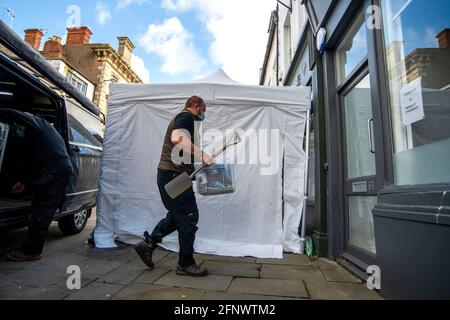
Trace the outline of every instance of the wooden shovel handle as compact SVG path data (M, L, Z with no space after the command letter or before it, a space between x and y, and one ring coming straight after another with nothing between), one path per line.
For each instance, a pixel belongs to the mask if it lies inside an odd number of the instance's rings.
M216 151L212 156L212 158L215 159L227 149L231 146L239 143L242 141L240 136L236 131L231 142L229 142L224 145L220 151L216 153ZM206 167L204 164L201 166L196 170L194 172L190 177L192 178L190 179L194 178L194 176Z

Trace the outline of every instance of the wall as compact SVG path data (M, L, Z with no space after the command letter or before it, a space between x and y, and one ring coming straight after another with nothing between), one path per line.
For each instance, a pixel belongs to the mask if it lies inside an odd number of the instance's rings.
M59 73L66 77L70 71L75 75L82 80L87 83L87 91L85 95L89 100L93 101L94 93L95 89L95 85L84 76L72 68L68 65L62 60L48 60L49 63L57 69Z
M292 13L285 7L281 5L279 7L279 24L278 31L279 35L280 57L280 72L279 70L280 77L284 81L290 67L299 43L301 35L307 20L305 5L301 5L300 0L292 0Z
M97 60L97 56L94 52L89 45L73 45L65 47L66 53L66 58L69 63L77 68L81 72L85 75L88 80L97 85L97 77L99 70L100 64Z
M268 86L276 86L277 84L276 73L277 63L276 59L277 51L276 42L277 40L275 36L272 41L271 48L268 60L267 59L266 71L264 79L263 85Z

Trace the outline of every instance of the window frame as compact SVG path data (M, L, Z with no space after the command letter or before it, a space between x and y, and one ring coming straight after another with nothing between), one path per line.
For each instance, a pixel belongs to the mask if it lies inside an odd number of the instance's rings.
M369 44L369 55L373 58L369 59L370 68L377 71L373 73L375 83L374 92L379 100L377 110L381 119L382 129L379 133L375 129L375 138L382 138L383 148L383 166L384 178L379 191L380 195L399 194L405 194L413 192L430 191L434 192L439 191L448 191L450 188L450 182L446 182L409 185L399 185L395 184L394 161L394 143L392 131L392 122L391 103L389 79L387 68L387 61L385 53L385 28L383 12L381 10L381 2L385 0L366 0L379 7L381 16L381 29L374 28L368 32Z
M70 84L73 86L80 92L84 95L86 96L87 94L88 83L75 74L74 72L70 71L69 70L67 77L66 77Z

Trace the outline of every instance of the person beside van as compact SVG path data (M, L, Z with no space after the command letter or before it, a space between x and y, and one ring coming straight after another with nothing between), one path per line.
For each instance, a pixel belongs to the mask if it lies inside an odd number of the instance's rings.
M11 193L15 195L23 193L27 188L33 199L29 211L30 216L27 237L21 248L10 251L7 255L8 259L15 262L40 260L42 255L49 228L58 209L62 210L65 197L65 190L73 175L73 166L64 140L57 130L51 124L41 117L13 109L0 108L0 119L13 125L21 130L26 148L25 160L29 176L23 181L18 180L11 188Z
M169 125L164 140L161 158L158 168L158 175L157 182L163 203L168 212L167 216L157 224L151 235L147 232L144 233L144 241L135 245L135 249L141 259L152 270L154 266L152 256L153 252L166 236L178 231L180 249L178 265L176 271L176 275L202 277L209 275L207 269L197 265L194 256L194 249L195 235L198 229L199 213L194 192L192 187L175 199L170 198L164 187L171 181L184 172L190 174L194 173L194 158L201 159L206 166L212 166L213 158L208 155L195 145L195 121L204 121L206 113L206 105L203 99L197 96L192 96L186 103L184 110L175 117ZM176 146L191 159L191 163L176 164L172 158Z

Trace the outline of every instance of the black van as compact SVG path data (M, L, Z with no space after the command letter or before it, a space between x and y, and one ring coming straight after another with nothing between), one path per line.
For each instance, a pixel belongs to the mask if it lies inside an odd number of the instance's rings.
M42 117L51 123L65 140L75 171L75 177L72 182L67 188L64 209L57 213L55 217L63 234L68 235L77 234L83 230L96 203L103 137L103 126L98 108L60 75L40 54L21 39L0 20L0 108L17 108ZM11 194L11 184L17 182L16 176L21 164L24 160L21 142L20 130L0 120L0 230L7 230L24 227L28 224L28 208L31 202L31 196L26 193L16 196Z

